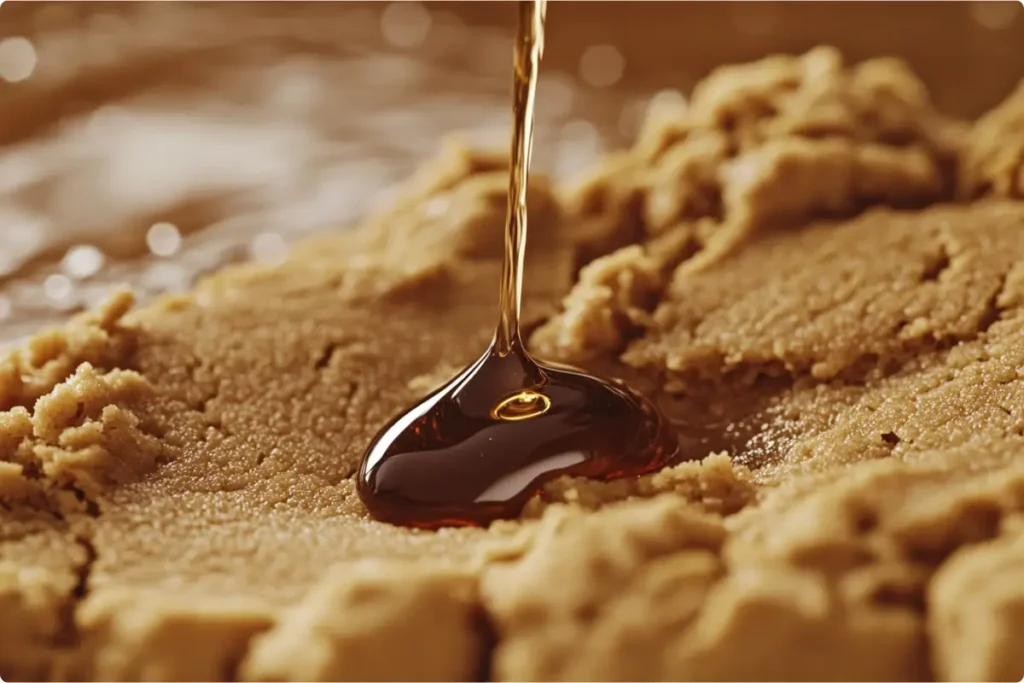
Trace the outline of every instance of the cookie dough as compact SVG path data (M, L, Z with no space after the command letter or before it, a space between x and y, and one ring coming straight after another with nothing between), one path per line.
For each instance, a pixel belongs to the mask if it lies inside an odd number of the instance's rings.
M481 353L494 328L507 173L504 160L452 145L413 182L406 197L356 231L299 244L283 266L235 266L211 277L193 291L133 311L130 293L1 357L0 367L0 673L6 680L644 680L1019 680L1024 670L1024 416L1024 171L1024 89L973 125L947 119L931 108L925 88L901 63L883 58L847 67L832 49L720 69L699 85L686 112L648 120L635 146L606 160L578 189L559 192L537 178L532 189L524 320L536 353L627 378L658 401L686 438L696 460L635 481L554 481L515 519L483 529L407 530L370 520L350 481L363 449L379 425Z

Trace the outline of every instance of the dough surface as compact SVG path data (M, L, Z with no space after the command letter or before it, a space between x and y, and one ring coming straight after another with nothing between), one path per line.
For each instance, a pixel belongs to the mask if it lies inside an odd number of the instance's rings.
M720 69L697 86L687 110L649 117L634 147L609 158L572 192L532 180L525 308L525 326L537 355L621 376L649 394L679 426L694 460L642 479L607 483L565 479L550 483L516 519L484 529L407 530L369 520L350 480L365 446L380 425L479 355L494 330L507 176L504 160L449 145L391 209L354 231L301 243L281 266L242 265L214 274L192 292L133 311L130 292L0 357L0 676L13 680L1020 680L1024 669L1024 325L1024 89L974 124L949 120L934 110L921 83L898 61L879 59L847 66L831 48Z

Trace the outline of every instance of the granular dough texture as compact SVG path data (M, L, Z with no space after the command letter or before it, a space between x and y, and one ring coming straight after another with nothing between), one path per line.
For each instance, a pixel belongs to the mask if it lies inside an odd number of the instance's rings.
M819 216L847 216L874 204L914 208L953 197L955 160L964 125L941 116L932 108L924 85L898 60L876 59L848 67L834 48L818 48L799 57L775 56L753 64L721 67L696 86L688 109L667 119L653 111L633 148L597 171L572 197L578 212L603 224L603 231L637 240L658 235L646 260L631 254L632 268L652 269L652 260L665 266L662 287L681 258L699 245L701 250L677 269L682 272L705 269L758 231ZM599 283L582 276L563 315L543 328L535 343L548 354L592 355L601 351L617 351L629 333L629 326L648 306L634 300L624 315L617 315L619 334L614 334L593 310L607 300L598 294L610 288L607 274ZM578 330L570 337L563 329L569 324ZM621 263L623 256L613 254L605 258Z
M1020 200L1022 90L973 126L947 120L931 109L923 86L900 63L882 59L845 67L834 50L721 69L696 88L689 109L649 121L635 148L608 159L581 189L563 198L539 177L533 183L524 324L538 353L622 376L650 395L677 425L693 460L639 479L606 483L568 479L550 482L517 518L482 529L410 530L373 522L356 497L351 475L378 426L479 355L494 330L507 174L504 160L450 144L392 208L356 230L300 244L280 267L244 265L215 274L191 292L132 312L129 294L0 358L0 674L7 680L644 680L1018 680L1024 673L1024 369L1024 204Z

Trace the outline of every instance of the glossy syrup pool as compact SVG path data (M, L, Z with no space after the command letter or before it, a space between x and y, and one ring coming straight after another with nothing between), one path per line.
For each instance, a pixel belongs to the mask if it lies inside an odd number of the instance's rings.
M600 379L574 368L535 361L517 345L510 354L499 356L493 349L421 402L383 428L372 443L357 475L359 495L373 516L384 522L431 529L446 526L485 525L497 519L518 516L524 504L550 480L566 475L605 480L642 475L675 463L680 457L676 433L649 400L620 381Z

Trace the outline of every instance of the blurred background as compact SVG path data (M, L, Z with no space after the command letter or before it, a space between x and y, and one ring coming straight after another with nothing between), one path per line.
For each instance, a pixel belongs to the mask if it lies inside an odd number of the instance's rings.
M516 8L509 2L300 3L66 3L6 1L0 9L0 344L96 303L114 286L130 282L142 297L185 289L201 274L236 260L282 260L291 241L310 232L342 228L391 198L403 179L438 150L441 138L458 130L472 144L504 148L509 144L511 48ZM925 79L940 109L973 118L1003 98L1024 75L1024 7L1018 2L717 2L553 2L548 9L548 36L539 94L535 168L568 180L604 151L629 145L651 100L680 101L713 66L781 52L800 52L820 43L837 45L851 62L877 55L900 55Z

